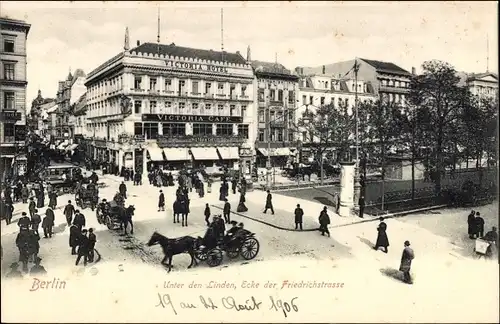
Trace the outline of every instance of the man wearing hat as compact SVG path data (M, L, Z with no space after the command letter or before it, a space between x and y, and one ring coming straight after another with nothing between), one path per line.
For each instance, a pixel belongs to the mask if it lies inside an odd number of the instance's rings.
M410 243L408 240L404 242L404 246L405 246L403 251L399 270L403 272L403 281L408 284L412 284L412 281L410 273L412 260L413 260L415 256L412 248L410 248Z
M39 214L37 209L35 209L34 212L33 216L32 214L31 220L32 230L36 232L38 235L38 232L39 226L41 222L41 218Z
M73 215L75 211L74 207L71 203L71 200L69 200L67 205L65 206L64 213L65 214L68 226L70 226L72 222Z
M86 266L88 262L89 242L89 238L88 240L87 233L88 231L84 228L78 238L78 255L76 260L75 265L78 266L79 262L82 257L84 257L84 266Z
M40 265L41 260L43 260L39 257L36 257L34 261L35 265L31 268L30 273L31 276L43 275L47 274L47 272L44 267Z
M15 262L10 265L11 270L6 276L6 278L23 278L23 276L21 272L18 269L19 266L17 262Z
M94 252L96 241L96 236L94 233L94 232L93 228L90 228L89 231L89 235L88 237L89 241L89 245L88 258L89 262L94 262Z
M53 210L49 207L46 210L46 215L43 220L42 225L43 230L44 232L44 236L45 238L50 237L51 239L53 232L52 234L52 230L54 225L55 218Z
M86 220L84 215L79 212L81 211L77 210L76 209L74 218L73 223L73 225L77 226L81 231L83 227L85 227L86 224Z
M33 197L30 197L29 210L30 216L31 218L34 214L36 209L36 205Z
M27 262L28 264L28 259L30 255L30 243L31 239L30 234L29 227L21 227L16 239L15 243L18 248L19 252L19 261L23 263L23 271L28 271Z
M27 229L30 227L31 223L31 219L28 217L26 212L22 212L22 216L18 221L17 225L18 225L20 229Z
M223 211L225 222L227 224L229 224L231 220L230 219L231 207L230 203L229 203L227 198L226 197L224 206Z

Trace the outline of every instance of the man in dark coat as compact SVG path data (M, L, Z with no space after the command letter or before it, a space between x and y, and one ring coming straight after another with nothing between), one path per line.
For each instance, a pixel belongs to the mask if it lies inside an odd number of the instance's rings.
M42 185L40 185L40 189L38 191L37 199L36 208L43 208L44 206L44 202L45 196Z
M18 225L20 229L29 229L29 228L31 224L31 219L28 217L26 212L22 212L22 216L18 221L17 225Z
M122 182L119 186L119 191L121 195L122 195L124 199L127 199L127 188L124 182L122 180Z
M365 205L365 199L363 195L361 195L358 201L359 207L359 217L362 218L363 218Z
M408 284L412 284L412 279L410 273L412 260L415 258L414 252L412 248L410 248L410 242L405 240L404 245L404 249L402 255L399 271L403 271L403 281Z
M37 209L36 204L34 201L34 199L32 196L30 199L29 207L28 207L30 215L31 217L35 212L36 207Z
M165 211L165 199L164 194L161 189L160 192L158 200L158 212L163 211Z
M269 208L274 216L274 211L272 201L272 193L271 195L270 190L267 190L267 194L265 208L263 212L265 215L267 211Z
M219 201L224 201L226 196L224 191L225 189L224 190L224 185L222 184L220 185L219 194Z
M303 217L304 213L301 207L300 206L298 203L294 213L295 215L295 229L296 231L299 227L301 231L302 229L303 231Z
M319 230L320 232L323 237L326 232L329 238L330 237L330 233L328 229L328 225L330 224L330 220L329 216L327 212L327 207L325 206L321 212L319 218L319 223L320 225Z
M467 222L468 224L468 234L470 239L474 239L475 237L476 232L475 229L476 228L475 223L475 212L473 209L468 216Z
M25 184L21 190L22 203L27 203L29 195L29 191L26 185Z
M388 254L388 249L389 243L387 233L386 235L387 226L385 222L383 217L379 217L380 222L378 228L377 227L378 234L376 242L374 249L376 250L380 247L384 247L384 252Z
M205 221L208 227L210 224L209 219L211 215L211 213L210 208L208 203L206 203L206 206L204 211Z
M43 266L40 263L42 259L38 257L36 257L34 261L34 266L31 268L30 273L31 276L36 276L43 275L47 274L47 272Z
M79 228L80 232L84 226L85 227L86 224L86 220L84 215L78 210L75 212L75 216L73 221L73 225L77 226Z
M76 248L78 245L79 236L81 233L77 226L73 225L71 225L69 229L70 233L69 238L69 245L71 248L71 253L72 255L76 255Z
M19 261L22 262L23 266L23 271L27 272L28 270L28 259L30 255L30 234L29 229L22 227L16 238L16 246L18 247L19 253Z
M94 233L94 232L93 228L90 228L89 231L89 237L88 235L89 242L88 261L90 262L94 262L94 252L96 241L96 236Z
M13 214L14 208L12 203L8 203L4 204L4 211L5 215L6 225L9 225L11 222Z
M42 225L43 230L44 232L44 236L45 238L49 237L51 238L53 233L52 231L54 226L55 216L53 211L50 207L48 208L47 208L45 213L46 215L43 220Z
M178 198L174 201L173 206L173 213L174 223L180 222L179 221L179 216L181 213L181 203L180 201L181 199L179 195Z
M31 218L31 220L32 230L36 232L38 235L38 232L39 226L41 222L41 218L39 214L37 209L35 209L35 213L34 214Z
M484 219L480 216L480 212L476 212L475 219L475 232L478 238L482 238L484 235L484 227L485 223Z
M86 266L88 261L89 248L90 244L89 238L87 236L87 230L85 229L79 234L78 241L78 255L75 264L77 267L82 257L84 258L84 266Z
M226 224L229 224L230 222L231 205L230 204L227 199L225 199L225 203L223 209L223 214L225 221Z
M48 205L50 208L55 209L57 205L57 194L56 192L52 192L50 193L49 194L49 205Z
M69 200L67 205L65 206L64 213L66 217L68 227L69 226L72 224L72 219L75 211L74 207L71 203L71 200Z
M231 181L231 186L233 194L236 194L237 185L237 181L236 177L233 177Z
M39 251L40 247L39 243L40 237L38 233L33 230L29 230L29 238L28 255L33 256L33 260L35 260L37 258Z

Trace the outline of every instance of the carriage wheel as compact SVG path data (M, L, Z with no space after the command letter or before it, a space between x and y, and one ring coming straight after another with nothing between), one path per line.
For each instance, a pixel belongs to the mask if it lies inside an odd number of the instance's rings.
M114 224L110 216L106 216L105 221L105 223L108 228L108 229L113 230L114 228Z
M260 245L258 241L254 238L249 238L244 241L243 242L241 248L241 254L244 259L249 260L255 258L259 251L260 247Z
M223 257L222 252L220 249L216 248L211 250L208 253L206 263L211 267L219 266L222 262Z
M234 246L226 249L226 253L229 258L232 259L237 258L240 252L238 247Z
M204 249L199 249L195 252L195 256L198 260L203 261L207 260L208 256L208 255Z

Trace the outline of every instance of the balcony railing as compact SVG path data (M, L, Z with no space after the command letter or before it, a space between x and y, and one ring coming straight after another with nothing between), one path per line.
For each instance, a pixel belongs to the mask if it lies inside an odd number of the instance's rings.
M214 95L218 98L226 98L227 96L227 94L216 93L218 94Z

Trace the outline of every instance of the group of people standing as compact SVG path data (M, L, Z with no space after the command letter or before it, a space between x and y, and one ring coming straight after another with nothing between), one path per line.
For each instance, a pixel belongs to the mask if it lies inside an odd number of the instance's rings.
M78 265L82 257L84 258L84 266L86 266L88 262L94 262L94 255L95 245L97 241L93 228L85 229L86 219L84 215L72 205L71 200L69 200L63 212L66 218L67 225L69 226L69 245L72 255L77 255L75 265Z

